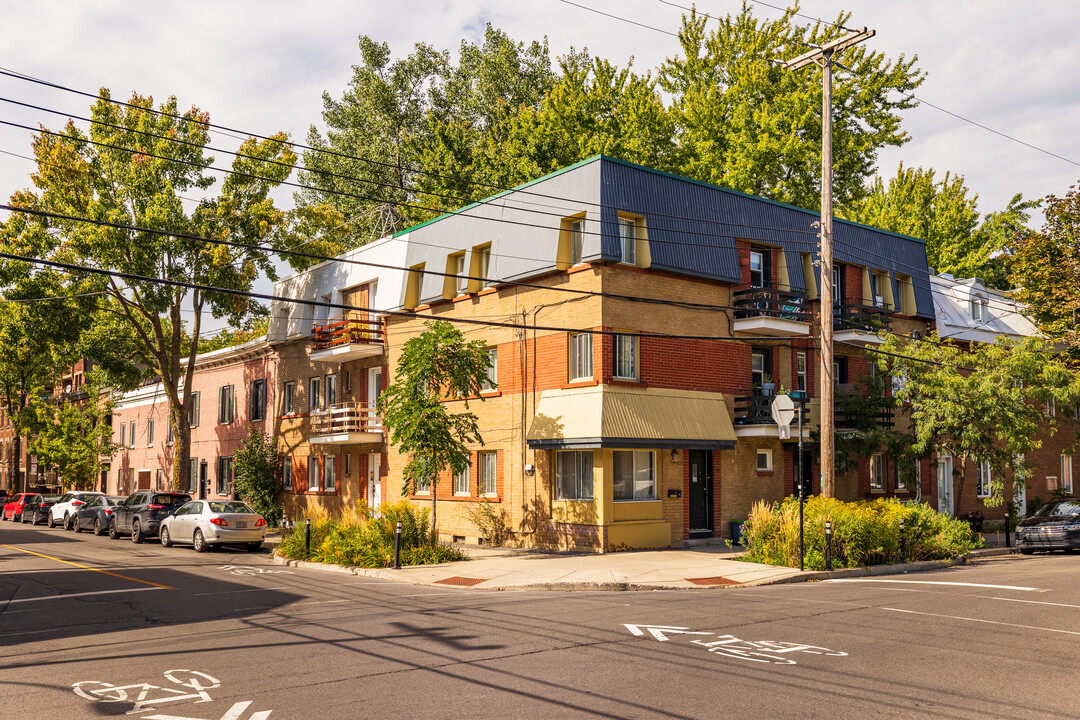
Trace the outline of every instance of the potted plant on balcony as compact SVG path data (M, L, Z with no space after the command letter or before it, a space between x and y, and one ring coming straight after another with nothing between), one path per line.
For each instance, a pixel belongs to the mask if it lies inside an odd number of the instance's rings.
M774 394L775 387L775 383L772 382L771 375L765 372L762 376L761 391L762 395L770 396Z

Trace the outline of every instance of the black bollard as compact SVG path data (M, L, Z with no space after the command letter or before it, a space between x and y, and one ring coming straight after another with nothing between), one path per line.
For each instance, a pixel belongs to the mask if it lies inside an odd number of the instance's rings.
M1005 516L1005 548L1011 548L1010 531L1010 509L1007 505Z
M396 524L394 550L394 561L392 569L401 569L400 560L400 548L402 524L399 520Z
M906 541L904 529L904 519L900 518L899 522L900 542L900 558L902 563L906 561Z
M826 547L825 548L825 571L832 571L831 542L832 532L831 525L831 521L827 520L826 519L825 524Z
M310 554L311 532L311 526L310 519L305 520L305 560L309 559Z

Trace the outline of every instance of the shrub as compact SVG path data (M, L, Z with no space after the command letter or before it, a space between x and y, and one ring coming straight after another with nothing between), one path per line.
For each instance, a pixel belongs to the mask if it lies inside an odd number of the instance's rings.
M478 529L481 542L494 546L501 546L509 534L506 510L487 500L477 505L467 505L465 512Z
M891 499L846 503L833 499L813 497L806 501L804 512L805 544L805 566L810 569L824 569L825 519L832 520L832 564L834 569L900 562L900 518L905 522L906 561L941 559L966 553L975 547L968 523L936 512L924 504L907 504ZM799 503L797 498L790 497L778 504L759 502L753 507L743 531L744 545L748 549L742 560L797 568L799 561Z

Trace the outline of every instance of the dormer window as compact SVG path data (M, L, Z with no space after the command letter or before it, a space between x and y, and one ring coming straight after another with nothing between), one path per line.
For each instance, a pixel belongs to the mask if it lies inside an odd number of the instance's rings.
M632 264L636 264L636 223L633 219L627 218L619 218L619 231L621 242L621 262Z
M571 221L569 225L570 241L570 265L579 265L582 261L584 219Z
M767 280L768 256L767 252L760 249L752 249L749 254L750 270L750 285L754 288L764 288L767 284Z
M970 312L973 322L978 323L983 323L989 320L988 311L988 303L987 299L978 297L972 297L969 302Z

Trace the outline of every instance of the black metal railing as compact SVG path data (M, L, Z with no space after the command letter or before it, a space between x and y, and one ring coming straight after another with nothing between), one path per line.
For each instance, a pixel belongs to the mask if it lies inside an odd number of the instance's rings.
M834 331L855 330L873 332L890 329L891 321L889 315L891 310L886 307L856 303L834 304Z
M771 405L776 395L765 395L756 393L751 395L737 396L733 398L734 412L734 424L739 425L776 425L771 413ZM804 426L808 426L810 419L808 403L803 403L802 408ZM793 427L797 425L798 415L793 422ZM795 407L799 407L798 400Z
M860 388L853 383L845 383L836 385L836 394L837 398L834 402L834 426L838 429L858 429L865 426L870 422L881 428L892 428L894 424L895 405L892 397L863 398L861 402L853 402L851 398L856 392L860 392Z
M734 314L735 320L757 317L769 317L807 323L812 319L808 309L807 296L805 292L767 287L745 287L741 289L736 289L733 295Z

